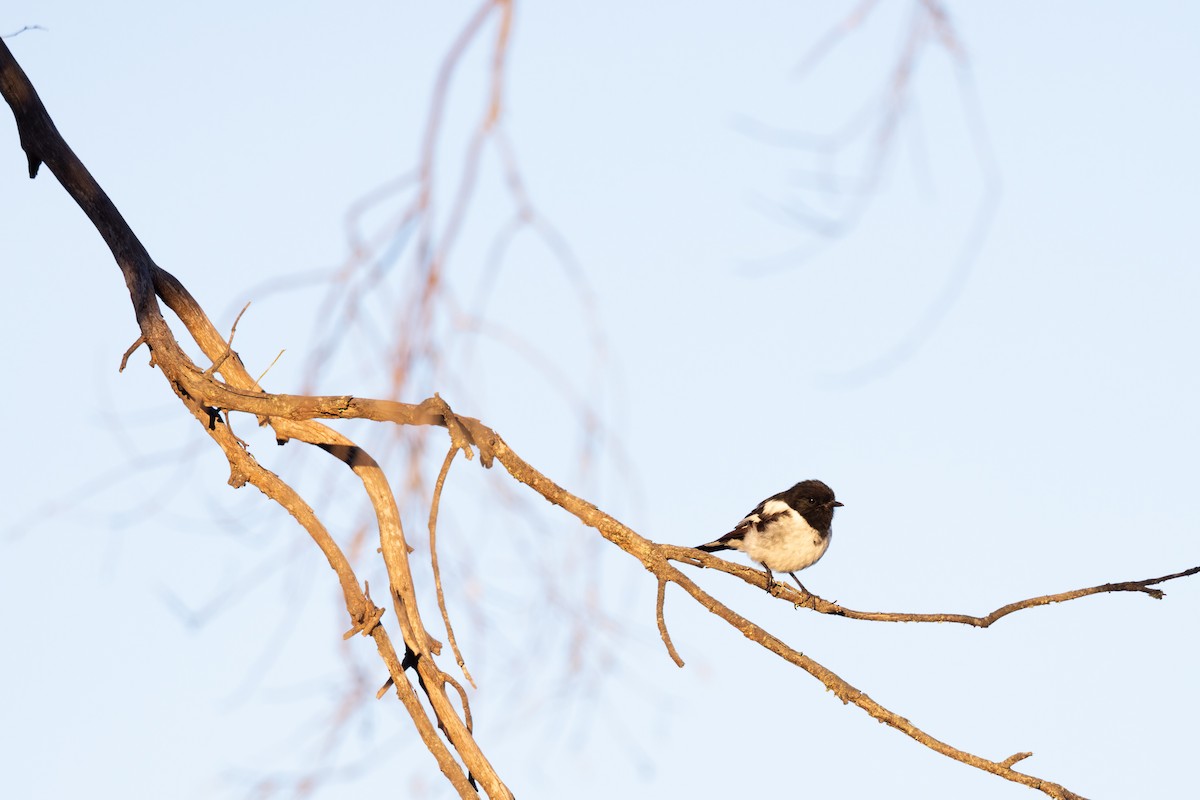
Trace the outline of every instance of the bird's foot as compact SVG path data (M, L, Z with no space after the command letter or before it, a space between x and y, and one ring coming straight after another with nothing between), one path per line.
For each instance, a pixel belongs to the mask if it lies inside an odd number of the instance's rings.
M799 580L793 572L789 572L789 574L795 582L802 593L809 596L813 596Z
M779 596L781 590L779 584L776 582L770 569L764 566L764 570L766 575L766 591L771 595L775 597Z

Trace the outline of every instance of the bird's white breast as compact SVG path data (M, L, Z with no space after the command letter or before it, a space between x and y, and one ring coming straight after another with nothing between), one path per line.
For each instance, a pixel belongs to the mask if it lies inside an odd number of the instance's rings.
M764 504L759 514L753 514L744 520L749 526L739 549L746 553L750 558L763 564L773 571L792 572L806 568L820 559L828 548L832 534L823 537L804 518L782 501L770 500ZM781 516L770 519L775 513Z

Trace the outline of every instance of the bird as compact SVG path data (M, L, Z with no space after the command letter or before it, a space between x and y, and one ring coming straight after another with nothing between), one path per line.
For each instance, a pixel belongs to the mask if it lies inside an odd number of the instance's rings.
M804 594L811 594L794 574L817 562L828 549L832 537L831 527L834 510L844 504L836 500L833 490L820 480L809 479L799 482L790 488L764 500L728 533L710 542L699 545L695 548L707 552L739 550L763 566L767 575L767 589L772 592L775 583L772 570L788 573Z

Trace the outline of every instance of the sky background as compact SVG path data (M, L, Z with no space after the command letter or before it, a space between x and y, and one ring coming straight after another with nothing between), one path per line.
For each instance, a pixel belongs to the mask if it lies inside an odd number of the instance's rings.
M848 3L659 4L519 3L508 54L502 131L536 211L552 227L503 238L515 209L496 146L485 149L471 203L447 264L448 305L430 323L437 349L413 370L400 399L416 402L438 390L457 411L484 419L530 463L655 541L694 545L725 532L761 499L809 476L826 480L843 500L830 553L802 576L809 589L858 610L985 612L1027 596L1170 573L1200 564L1195 481L1200 440L1194 189L1200 182L1200 13L1187 2L949 4L954 40L921 37L910 3L885 4L837 41L827 38L856 7ZM115 368L137 333L123 280L98 235L46 170L31 183L10 117L0 124L0 227L4 244L7 431L0 552L0 785L10 797L285 797L315 773L314 797L451 795L397 702L370 700L385 674L361 638L345 644L336 583L305 534L252 488L230 491L224 462L138 351L122 375ZM351 260L346 214L362 199L416 166L438 66L475 7L469 3L254 6L13 2L0 15L0 33L45 26L7 40L63 133L161 265L181 279L225 331L248 299L234 344L255 376L286 350L263 382L268 390L383 396L393 368L379 342L405 333L417 231L391 227L413 195L403 186L358 220L384 243L367 260L382 280L353 318L329 313L329 277ZM478 689L471 695L479 742L518 797L1033 797L1039 794L940 757L851 707L671 589L666 618L686 669L674 667L655 631L655 584L635 560L478 462L457 463L447 483L439 540L450 610ZM1200 580L1168 583L1166 600L1112 594L1019 613L988 630L856 622L794 610L719 572L690 572L707 590L937 738L991 759L1033 750L1019 768L1093 798L1194 796ZM445 105L431 230L442 231L488 85L492 24L465 54ZM362 517L352 480L234 420L259 459L307 491L338 538L349 546ZM376 440L368 425L343 427L379 450L398 486L435 477L445 433ZM404 504L415 566L428 570L420 491ZM898 106L894 68L918 30L916 57ZM309 368L333 329L346 338L314 378ZM425 573L418 577L431 627L436 614Z

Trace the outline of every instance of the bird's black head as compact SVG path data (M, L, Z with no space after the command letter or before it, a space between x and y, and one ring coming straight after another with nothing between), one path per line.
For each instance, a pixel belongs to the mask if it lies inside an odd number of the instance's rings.
M833 491L828 485L818 480L806 480L797 484L783 494L782 499L805 518L815 529L826 532L830 529L835 508L844 505L837 501Z

